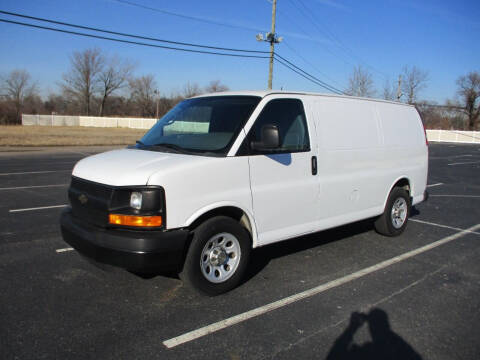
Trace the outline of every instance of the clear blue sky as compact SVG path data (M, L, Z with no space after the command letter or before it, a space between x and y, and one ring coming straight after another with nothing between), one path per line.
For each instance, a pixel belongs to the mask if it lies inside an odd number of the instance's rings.
M455 95L457 77L472 71L480 71L480 0L474 0L404 0L277 0L277 33L286 40L277 47L278 53L319 78L341 89L345 89L353 66L360 64L372 71L379 97L386 77L394 81L404 65L415 65L429 72L430 81L419 97L440 102ZM182 88L187 81L203 86L217 79L234 90L267 88L268 59L240 59L187 53L128 45L0 23L0 73L5 74L15 68L27 69L40 86L43 94L58 90L57 84L69 67L69 56L72 52L98 46L108 54L130 59L138 64L136 74L154 74L161 92L167 95ZM197 1L128 0L143 5L200 19L223 23L230 26L222 26L122 4L114 0L1 0L0 6L2 10L100 28L178 41L257 50L268 50L268 44L255 41L255 34L260 31L267 32L271 25L271 2L266 0L244 0L240 1L210 0ZM287 90L326 91L276 63L274 71L274 88ZM26 21L1 14L2 19Z

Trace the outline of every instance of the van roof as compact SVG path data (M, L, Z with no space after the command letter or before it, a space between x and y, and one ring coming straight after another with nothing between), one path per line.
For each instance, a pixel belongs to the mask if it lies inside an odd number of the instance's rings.
M210 93L195 96L195 98L198 98L210 96L254 96L265 97L269 95L275 95L279 94L286 95L302 95L313 96L332 97L350 99L356 99L370 101L389 103L399 105L414 107L414 105L407 104L403 103L380 99L368 98L334 94L318 93L311 92L293 91L264 90L247 90L243 91L229 91Z

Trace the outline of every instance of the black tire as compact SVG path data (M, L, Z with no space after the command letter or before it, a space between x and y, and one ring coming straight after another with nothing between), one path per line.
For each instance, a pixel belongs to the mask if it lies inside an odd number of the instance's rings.
M248 264L251 246L250 237L246 229L231 217L219 216L210 219L198 226L193 232L193 238L187 253L183 269L179 277L187 284L205 294L212 296L218 295L229 291L236 287L242 279Z
M396 187L392 189L390 194L383 214L375 221L374 225L377 232L383 235L392 237L400 235L406 228L410 214L411 203L408 192L404 188ZM393 210L394 205L397 211ZM402 222L404 214L406 216Z

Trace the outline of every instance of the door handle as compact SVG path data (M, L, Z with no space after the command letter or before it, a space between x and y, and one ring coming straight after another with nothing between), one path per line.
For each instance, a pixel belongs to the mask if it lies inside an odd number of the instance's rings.
M317 175L318 170L317 167L317 158L316 156L312 156L311 161L311 165L312 175Z

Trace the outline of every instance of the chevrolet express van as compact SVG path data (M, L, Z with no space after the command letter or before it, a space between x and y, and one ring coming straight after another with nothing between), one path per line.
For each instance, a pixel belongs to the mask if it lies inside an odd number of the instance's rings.
M61 218L63 239L81 254L98 262L121 267L136 272L178 271L184 282L207 294L214 295L228 291L238 285L247 267L251 249L364 219L376 217L375 228L379 233L389 236L400 235L406 227L411 206L425 200L428 165L428 146L422 122L415 107L394 102L339 96L289 92L260 91L217 93L190 98L178 104L154 125L135 146L87 157L75 165L68 194L71 206L64 211Z

